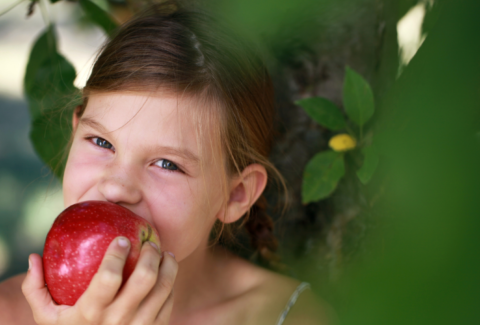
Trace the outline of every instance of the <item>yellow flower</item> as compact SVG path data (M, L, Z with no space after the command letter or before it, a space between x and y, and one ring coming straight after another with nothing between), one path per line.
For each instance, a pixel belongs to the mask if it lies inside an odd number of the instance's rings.
M355 148L356 146L356 141L354 138L347 134L338 134L331 138L329 142L329 146L335 151L339 152L343 151L347 151Z

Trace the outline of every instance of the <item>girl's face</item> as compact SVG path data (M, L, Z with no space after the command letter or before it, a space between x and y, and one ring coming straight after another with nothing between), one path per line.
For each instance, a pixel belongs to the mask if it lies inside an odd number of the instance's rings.
M172 251L179 261L191 254L200 244L205 242L216 219L223 211L223 196L221 174L215 166L216 161L209 149L202 155L203 167L200 161L200 150L197 144L196 127L189 110L195 109L193 100L172 95L156 95L126 92L100 93L90 96L84 113L78 121L74 118L75 132L66 167L63 185L65 207L86 200L104 200L117 203L128 208L154 225L159 232L163 250Z

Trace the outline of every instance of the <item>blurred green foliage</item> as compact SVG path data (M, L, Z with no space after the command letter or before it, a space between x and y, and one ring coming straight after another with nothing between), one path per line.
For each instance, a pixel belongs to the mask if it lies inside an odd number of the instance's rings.
M343 98L345 111L349 117L360 129L360 140L362 140L363 136L362 130L364 125L373 116L374 110L374 99L372 91L369 84L361 76L351 69L347 67L343 91Z
M480 262L478 255L480 240L478 235L480 203L477 196L480 192L480 147L475 135L480 127L480 66L477 61L480 56L480 43L474 41L480 29L480 3L476 1L447 1L444 5L435 25L431 27L426 41L387 95L380 108L384 114L377 124L380 134L378 144L382 162L380 169L381 178L387 181L385 195L374 209L377 228L366 240L367 253L362 256L362 261L348 271L335 289L337 299L335 305L342 324L477 324L479 319L477 308L478 302ZM375 192L381 184L373 181L368 190Z
M374 113L374 97L369 82L347 66L343 90L343 100L348 121L343 116L340 109L328 99L319 97L313 97L296 101L307 113L311 117L322 126L333 131L344 131L350 134L340 134L330 140L330 146L333 150L328 150L315 155L306 165L303 177L302 200L304 204L324 199L330 196L336 188L338 183L345 174L344 154L352 155L353 166L346 167L357 169L357 175L361 183L367 184L375 171L379 160L377 152L372 145L371 140L374 132L369 132L368 137L364 139L364 126L372 117ZM363 154L363 164L358 168L358 161L362 161ZM358 146L356 138L360 140Z
M311 159L305 168L304 172L303 189L302 187L303 202L308 203L311 201L316 201L328 197L335 189L339 180L345 175L345 166L343 156L344 154L329 150L317 154Z
M71 115L75 106L79 104L80 93L73 84L76 74L74 67L57 51L56 38L54 27L50 24L35 42L28 61L24 82L24 89L28 101L32 126L30 133L30 138L38 155L51 167L57 177L62 178L65 162L65 151L71 132Z
M104 30L107 35L111 36L116 29L117 25L107 12L106 12L96 4L89 0L79 0L80 5L87 17L89 19L95 24Z

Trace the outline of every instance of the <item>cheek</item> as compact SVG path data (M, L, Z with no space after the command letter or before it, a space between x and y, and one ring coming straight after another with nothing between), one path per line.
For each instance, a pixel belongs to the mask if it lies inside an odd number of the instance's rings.
M90 189L94 187L98 175L100 171L99 165L89 158L87 159L86 155L82 155L80 150L76 146L72 146L70 151L65 170L63 180L63 190L64 202L65 208L80 201L85 193Z
M180 181L182 182L172 183L167 182L157 188L158 191L154 198L152 195L151 208L155 209L153 220L155 226L159 232L162 242L162 250L171 251L175 254L178 261L182 260L193 252L209 235L221 205L218 195L210 189L206 189L202 181L193 182Z

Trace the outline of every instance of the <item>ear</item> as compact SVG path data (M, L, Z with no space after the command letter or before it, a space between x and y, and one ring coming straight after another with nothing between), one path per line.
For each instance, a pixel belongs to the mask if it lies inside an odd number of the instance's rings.
M231 223L236 221L242 217L254 204L263 192L267 184L268 176L265 167L259 164L252 164L247 166L240 175L231 180L230 185L230 195L229 200L225 209L221 209L221 213L219 213L218 218L221 221L225 223Z
M72 118L72 133L75 133L76 130L79 122L80 116L79 117L82 106L80 105L78 105L74 110Z

